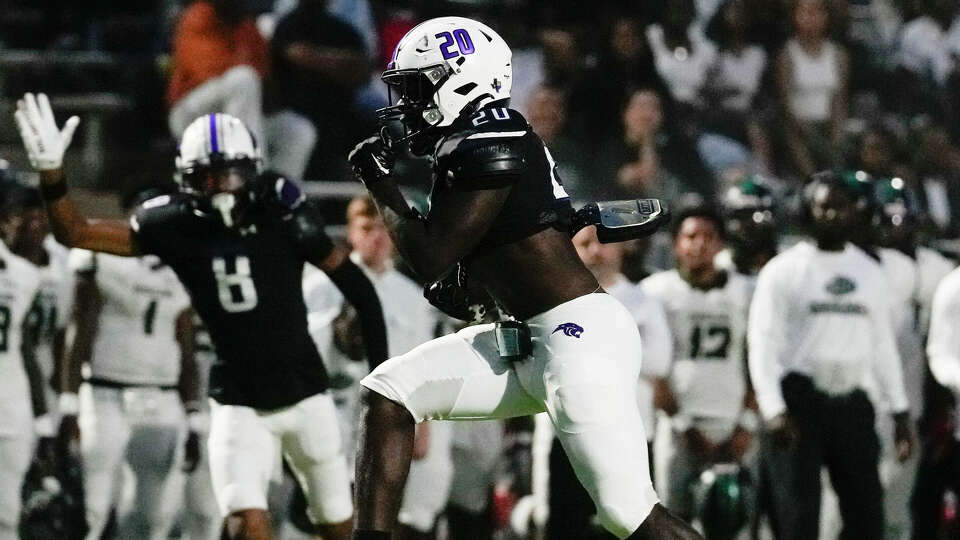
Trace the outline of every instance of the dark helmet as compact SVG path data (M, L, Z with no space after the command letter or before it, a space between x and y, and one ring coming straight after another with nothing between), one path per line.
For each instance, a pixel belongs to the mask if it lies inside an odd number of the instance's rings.
M915 194L906 184L902 178L881 178L874 181L873 192L874 213L872 222L877 243L886 247L897 247L908 248L912 244L917 227L922 218L922 210Z
M753 496L753 489L749 473L746 469L736 463L723 463L714 465L702 472L691 487L694 499L696 516L707 538L714 540L731 540L737 537L750 522L750 502Z
M873 182L873 177L864 171L860 170L847 170L840 174L842 184L853 197L856 210L868 219L872 216L874 207Z
M727 241L736 248L743 249L766 247L775 242L777 223L776 213L777 207L773 190L758 175L747 175L734 182L721 195L721 205L726 225Z

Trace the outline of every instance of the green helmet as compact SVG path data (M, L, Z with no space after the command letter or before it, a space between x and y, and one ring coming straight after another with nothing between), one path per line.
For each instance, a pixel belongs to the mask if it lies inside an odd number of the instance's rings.
M879 178L874 181L874 188L873 192L877 218L881 222L891 221L894 225L899 225L902 220L908 219L916 219L921 212L916 196L901 177L893 178Z
M727 242L736 249L748 252L767 249L775 249L777 232L776 203L773 190L758 175L745 175L729 185L721 195L721 205L727 233Z
M753 489L748 471L737 463L721 463L712 466L702 472L692 486L697 518L706 537L712 540L733 540L750 524L750 502L753 497Z

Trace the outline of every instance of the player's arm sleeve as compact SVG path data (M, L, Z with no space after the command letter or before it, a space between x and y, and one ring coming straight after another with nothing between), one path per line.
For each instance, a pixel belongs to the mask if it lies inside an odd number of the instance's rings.
M960 289L957 285L958 281L954 275L942 280L933 297L927 351L931 371L935 379L942 385L948 388L956 395L960 395L960 330Z
M673 349L672 336L667 320L665 312L660 302L652 297L648 297L648 302L645 308L647 317L641 332L642 354L641 373L645 376L653 378L665 377L669 374Z
M890 302L884 300L885 287L878 286L875 295L878 306L870 312L874 329L875 358L874 369L875 376L893 413L905 412L909 406L903 379L903 370L902 363L895 340L896 330L892 321Z
M371 371L382 362L386 360L388 355L386 326L380 301L373 285L361 269L354 264L349 258L344 258L340 264L327 274L346 299L356 310L361 326L361 331Z
M781 285L779 277L776 272L777 268L768 266L759 275L748 315L748 369L760 411L764 419L771 419L787 410L781 388L781 380L784 374L784 368L789 307L789 290Z
M304 258L319 268L326 268L324 261L334 250L334 243L324 230L324 220L319 207L315 201L309 200L303 200L293 209L287 218L289 227L298 250Z

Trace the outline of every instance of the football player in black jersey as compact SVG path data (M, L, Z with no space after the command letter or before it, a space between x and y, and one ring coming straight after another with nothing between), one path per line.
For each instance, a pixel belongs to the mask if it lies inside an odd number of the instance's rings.
M227 538L272 538L266 511L266 487L281 451L299 478L309 501L309 514L325 538L344 538L349 535L352 504L347 470L325 370L307 329L306 313L301 287L303 264L308 261L325 271L358 312L369 358L373 366L386 358L386 332L379 300L371 283L324 232L316 207L305 199L295 184L279 176L259 172L259 152L247 128L238 120L222 113L197 118L184 133L176 163L181 192L147 200L128 221L86 219L67 193L61 162L79 119L73 117L59 130L46 96L27 94L18 104L16 119L32 165L40 171L42 192L55 236L65 245L121 255L155 254L174 270L190 294L192 303L208 328L218 357L210 372L211 422L209 444L212 479Z
M381 113L386 131L359 143L348 159L374 198L400 253L424 283L438 282L428 288L428 297L445 312L468 318L480 288L516 320L471 327L427 343L380 366L364 380L366 406L357 465L357 527L354 539L389 539L409 465L415 423L429 419L503 418L547 411L576 472L596 504L601 524L619 538L699 538L698 533L660 506L649 476L646 440L635 396L640 338L633 318L621 304L605 293L579 259L569 236L570 202L557 177L552 156L521 115L507 106L512 76L510 48L496 32L479 22L459 17L445 17L421 23L402 38L382 79L400 98ZM408 205L391 174L401 146L408 145L411 153L430 156L434 174L429 213L425 217Z

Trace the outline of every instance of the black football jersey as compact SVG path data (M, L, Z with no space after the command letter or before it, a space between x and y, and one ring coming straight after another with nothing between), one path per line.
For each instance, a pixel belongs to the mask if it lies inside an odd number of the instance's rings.
M513 187L499 214L474 252L478 253L525 238L552 226L566 231L573 212L569 199L557 174L556 164L548 149L519 112L493 104L481 109L471 117L458 120L437 144L433 157L434 167L434 192L445 189L468 190L498 188L512 183Z
M308 214L313 207L307 202L290 211L263 205L252 208L246 227L226 228L217 214L204 211L202 201L188 194L163 195L145 202L134 215L131 222L140 252L156 254L173 269L190 294L193 305L207 327L217 355L210 372L209 395L222 404L241 405L262 409L273 409L290 405L327 389L328 378L318 352L308 332L306 309L302 292L302 271L308 252L315 254L331 242ZM310 223L305 235L303 223Z

